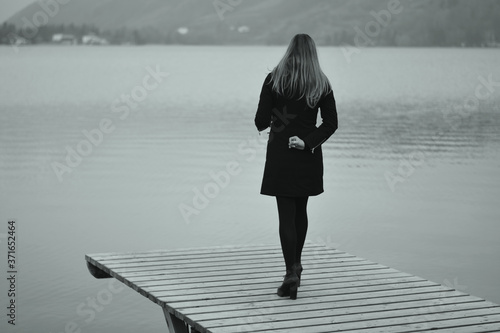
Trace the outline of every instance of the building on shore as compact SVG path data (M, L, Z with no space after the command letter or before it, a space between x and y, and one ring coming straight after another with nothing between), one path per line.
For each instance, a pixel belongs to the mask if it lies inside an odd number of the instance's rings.
M107 45L110 43L104 38L102 38L95 35L85 35L83 36L82 37L82 44L87 45Z
M68 45L74 45L78 44L78 40L74 35L70 34L64 34L60 33L58 34L54 34L52 37L52 42L54 43Z

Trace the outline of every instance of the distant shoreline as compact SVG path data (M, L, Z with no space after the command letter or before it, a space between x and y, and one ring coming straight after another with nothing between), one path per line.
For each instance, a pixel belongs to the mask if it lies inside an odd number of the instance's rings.
M59 47L87 47L92 48L115 47L137 47L160 46L171 47L169 46L200 47L280 47L287 46L284 44L205 44L167 44L159 43L137 44L118 44L96 45L74 44L76 45L53 43L40 43L16 45L14 44L0 43L0 47L38 47L42 46ZM490 50L500 49L500 46L400 46L378 45L366 46L358 47L360 49L486 49L492 49ZM355 45L323 45L319 44L318 47L323 48L341 48L356 47Z

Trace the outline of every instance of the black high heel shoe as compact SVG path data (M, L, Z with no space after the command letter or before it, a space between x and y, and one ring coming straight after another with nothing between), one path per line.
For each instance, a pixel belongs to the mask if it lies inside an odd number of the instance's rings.
M299 280L298 281L298 287L300 287L301 280L301 276L303 269L301 263L295 263L292 268L292 270L294 270Z
M295 271L293 270L287 270L287 272L284 278L284 280L282 284L278 289L277 291L277 295L281 297L289 297L294 300L297 298L298 285L299 279Z

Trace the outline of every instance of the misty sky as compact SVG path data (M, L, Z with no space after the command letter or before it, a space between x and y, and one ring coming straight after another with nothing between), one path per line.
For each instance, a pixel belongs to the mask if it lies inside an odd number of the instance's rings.
M34 0L0 0L0 22L3 22L2 23L9 18L14 14L25 7L30 3L36 1Z

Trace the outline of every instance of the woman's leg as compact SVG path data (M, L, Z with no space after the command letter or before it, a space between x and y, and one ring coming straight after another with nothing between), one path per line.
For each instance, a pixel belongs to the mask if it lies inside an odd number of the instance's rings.
M308 197L301 197L296 199L295 227L297 240L296 243L296 248L295 259L297 263L301 263L301 256L306 237L308 226L307 207Z
M276 196L279 218L279 232L282 250L286 266L287 271L291 271L293 265L296 261L297 241L297 235L295 219L296 217L296 198Z

